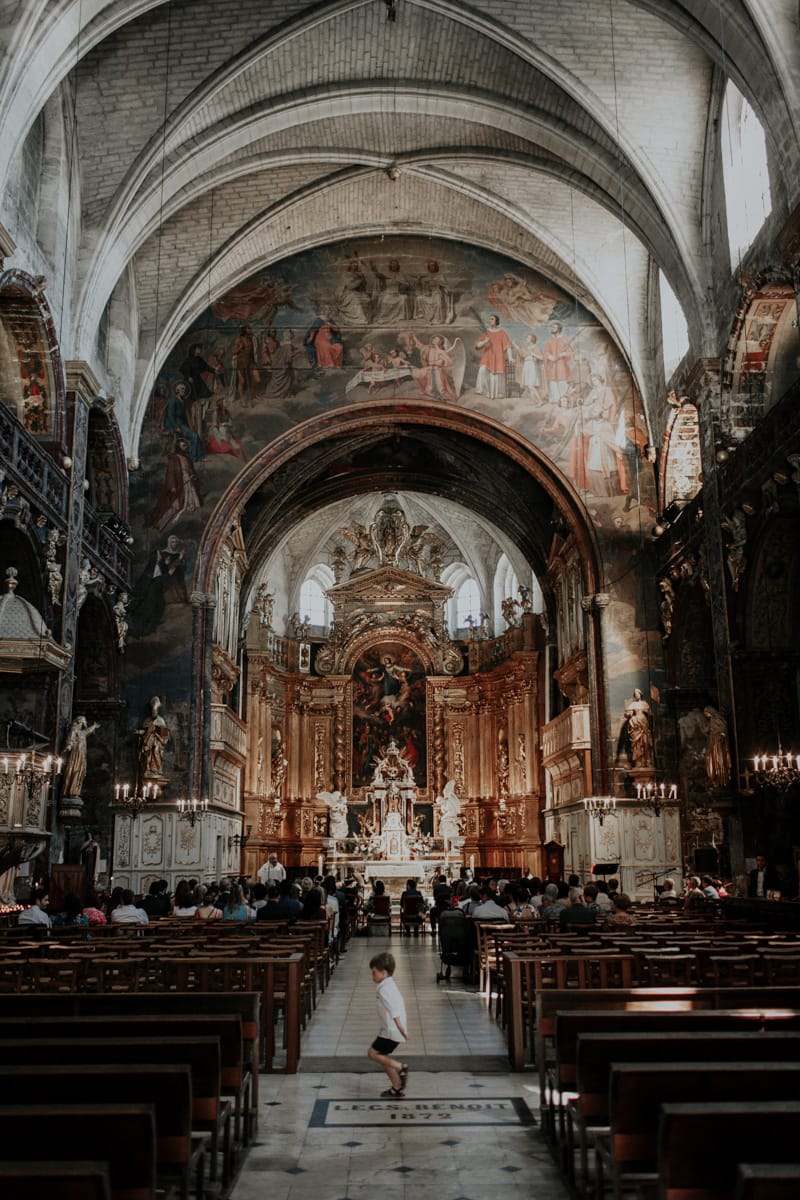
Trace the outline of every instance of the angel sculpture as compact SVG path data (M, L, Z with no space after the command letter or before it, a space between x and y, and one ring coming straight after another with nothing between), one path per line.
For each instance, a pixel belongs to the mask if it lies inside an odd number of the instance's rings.
M431 531L427 525L414 525L410 530L406 539L400 550L400 556L404 557L409 568L422 575L423 569L421 558L424 548L439 541L437 535Z
M323 801L329 808L329 837L333 840L342 840L347 838L349 833L348 826L348 804L346 795L337 790L333 792L321 791L316 794L316 798Z
M341 526L336 532L348 539L353 544L354 549L348 557L354 572L363 569L375 554L375 550L368 531L364 525L359 523L354 523L352 530Z

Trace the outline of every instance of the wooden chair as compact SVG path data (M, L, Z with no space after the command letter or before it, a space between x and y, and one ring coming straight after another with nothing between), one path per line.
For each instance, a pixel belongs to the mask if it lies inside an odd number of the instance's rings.
M22 1162L0 1163L0 1192L5 1200L30 1200L38 1196L52 1196L62 1200L110 1200L110 1186L107 1163L100 1161L50 1162L26 1161Z
M401 896L400 909L400 931L401 935L411 936L412 932L417 937L420 932L424 932L424 900L421 895L411 894Z
M392 932L391 921L392 921L391 898L385 894L373 897L373 907L367 917L367 928L371 937L374 928L385 929L390 937Z
M747 1163L738 1166L735 1200L795 1200L800 1193L800 1163L783 1164Z

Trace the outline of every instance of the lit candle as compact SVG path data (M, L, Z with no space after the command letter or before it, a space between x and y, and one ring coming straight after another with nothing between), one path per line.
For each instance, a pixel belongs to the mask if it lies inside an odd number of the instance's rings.
M660 786L660 790L661 796L663 799L665 796L665 784L662 782Z
M4 773L8 775L9 769L9 762L8 757L4 756L3 759Z
M158 798L159 793L159 789L158 785L152 785L153 789L153 798L154 800Z
M115 800L119 802L121 787L121 785L117 784L115 787Z
M129 793L130 789L130 785L126 784L123 785L123 800L127 800Z

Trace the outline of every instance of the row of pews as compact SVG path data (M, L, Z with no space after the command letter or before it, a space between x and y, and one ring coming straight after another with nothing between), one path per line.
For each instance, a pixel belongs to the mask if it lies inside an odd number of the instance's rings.
M14 1101L0 1105L0 1194L4 1200L48 1194L63 1200L97 1196L117 1200L189 1199L214 1200L227 1196L257 1129L260 1072L298 1070L301 1034L335 964L322 929L236 928L216 931L165 922L145 932L128 928L85 937L85 929L33 942L10 931L0 937L0 1076L3 1096Z
M596 931L594 938L561 936L546 946L525 944L518 931L496 929L487 936L486 989L506 1030L512 1070L538 1070L541 1126L572 1195L602 1200L786 1200L800 1196L800 986L753 986L746 971L731 986L664 986L643 975L645 959L636 955L644 936L640 929L623 938ZM759 957L759 950L797 958L800 944L792 933L776 937L763 929L709 926L697 942L698 928L672 920L668 928L648 927L646 937L657 944L647 955L679 942L700 961L712 940L730 957Z

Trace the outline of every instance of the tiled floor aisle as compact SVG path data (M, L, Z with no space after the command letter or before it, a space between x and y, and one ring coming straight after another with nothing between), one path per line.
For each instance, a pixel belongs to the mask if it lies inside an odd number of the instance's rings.
M507 1070L503 1037L480 997L454 977L451 984L434 982L439 959L428 937L402 940L396 936L352 940L304 1036L301 1072L295 1076L261 1076L260 1130L232 1194L235 1200L376 1200L485 1200L499 1196L506 1200L546 1196L548 1200L566 1200L566 1194L536 1124L524 1123L538 1114L538 1088L535 1074L512 1075ZM364 1056L376 1032L374 989L368 966L371 955L390 948L397 960L396 979L406 999L411 1039L404 1056L412 1068L405 1102L378 1099L387 1079Z

